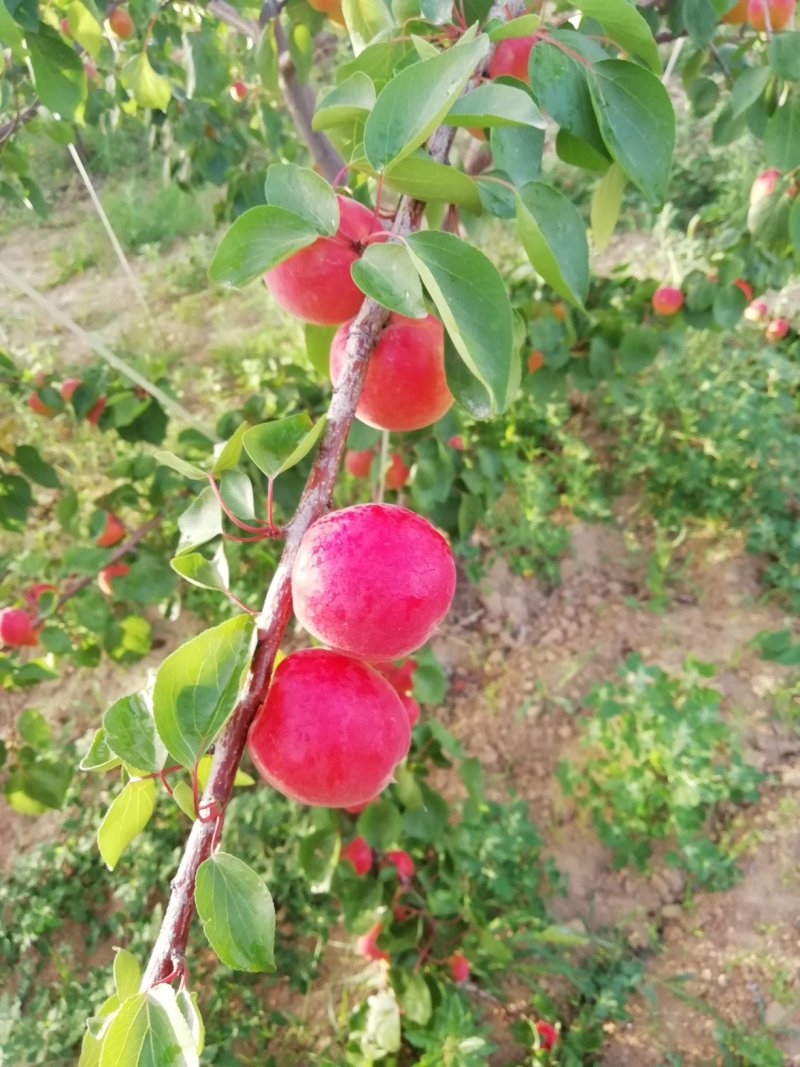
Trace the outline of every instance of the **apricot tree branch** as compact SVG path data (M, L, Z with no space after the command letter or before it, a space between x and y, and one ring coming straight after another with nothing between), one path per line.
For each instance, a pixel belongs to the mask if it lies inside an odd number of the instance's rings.
M36 117L40 106L39 101L37 100L15 115L14 119L0 126L0 146L6 141L24 125Z
M348 435L372 353L390 313L386 308L367 297L349 329L344 368L333 392L324 434L296 511L287 528L283 552L269 586L258 621L257 644L245 690L217 741L200 807L219 812L219 821L194 821L178 870L171 884L171 895L158 936L140 986L144 991L170 974L184 957L194 910L194 888L198 868L211 854L233 787L234 778L243 754L251 722L266 695L276 654L292 612L290 576L301 540L310 526L328 510ZM402 236L418 228L426 203L406 196L399 201L391 232ZM440 126L428 141L428 151L435 162L447 162L456 127ZM493 7L490 16L508 20L522 11L524 0L512 0ZM488 64L490 52L464 90L472 89Z

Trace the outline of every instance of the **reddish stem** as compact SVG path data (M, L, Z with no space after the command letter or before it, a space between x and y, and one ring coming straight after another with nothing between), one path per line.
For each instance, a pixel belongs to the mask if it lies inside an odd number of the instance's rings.
M253 526L246 523L239 519L232 511L225 502L213 474L209 473L208 476L209 483L220 506L224 513L238 528L250 533L262 533L266 528L271 527L272 523L265 523L264 520L256 519L258 525Z

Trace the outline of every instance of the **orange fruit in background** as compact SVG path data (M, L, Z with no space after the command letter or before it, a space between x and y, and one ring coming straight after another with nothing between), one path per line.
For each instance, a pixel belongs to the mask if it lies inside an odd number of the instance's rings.
M108 25L113 34L120 39L124 40L129 38L133 35L135 27L132 19L129 13L123 7L117 7L111 13L108 18Z
M747 18L748 0L739 0L739 2L724 15L721 21L726 24L737 25L743 24Z
M767 26L766 13L768 8L771 29L776 32L783 30L790 20L796 8L796 0L749 0L748 9L748 19L753 28L760 32L764 32Z

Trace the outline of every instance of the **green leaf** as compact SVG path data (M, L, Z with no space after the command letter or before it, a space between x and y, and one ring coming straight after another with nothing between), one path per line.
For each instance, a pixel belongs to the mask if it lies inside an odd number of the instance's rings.
M166 111L171 98L172 88L169 79L156 72L151 65L146 51L141 51L132 57L123 67L120 78L121 82L131 93L139 106L156 110Z
M330 349L333 337L338 329L338 325L328 326L323 326L307 323L304 326L304 336L306 348L306 353L311 364L321 377L327 381L330 377Z
M608 37L623 49L644 60L654 72L661 73L661 64L657 45L647 22L628 0L575 0L575 4L584 14L596 19L602 26Z
M385 307L402 315L415 318L423 318L426 314L421 284L417 272L405 246L399 243L386 243L370 245L363 255L352 264L351 273L354 281L365 295L372 298Z
M14 459L24 474L32 481L47 488L57 488L60 484L58 476L54 468L43 460L39 452L35 447L27 445L17 445L14 452Z
M312 893L327 893L339 858L341 839L339 834L329 829L320 829L304 836L298 848L298 858L301 869L309 880L309 888Z
M622 198L626 183L625 175L618 164L613 164L597 185L591 202L591 223L593 244L595 252L601 252L607 247L613 235L621 210Z
M250 616L239 615L200 634L183 645L165 659L157 673L153 694L154 718L159 735L171 755L184 766L192 767L205 752L233 710L245 685L256 636L255 624Z
M128 782L109 807L98 829L97 838L100 853L108 868L113 870L125 849L145 827L155 809L156 787L154 779L136 779Z
M570 30L554 30L532 50L529 66L531 86L541 108L554 119L558 125L592 147L598 154L607 155L607 150L600 133L586 76L591 64L606 59L605 52L598 44L583 35Z
M114 984L119 1001L123 1002L138 992L139 985L141 978L141 972L139 964L135 956L127 950L120 948L115 948L115 956L113 966Z
M175 991L170 985L163 983L152 987L147 993L139 993L125 1001L113 1017L102 1038L99 1067L199 1067L196 1036L191 1030L178 1004Z
M207 477L206 473L200 468L167 451L157 451L154 457L158 463L175 471L190 480L200 480L205 481Z
M126 763L149 773L160 771L165 764L167 753L156 732L153 715L151 694L145 691L117 699L105 712L103 722L106 742L110 749Z
M221 544L212 560L208 560L200 552L192 552L174 557L170 563L175 572L192 584L201 588L226 592L229 585L229 573L223 546Z
M320 235L334 235L339 227L339 207L335 192L326 180L312 170L290 163L272 164L267 170L265 185L265 195L268 205L281 208L304 220Z
M234 470L227 470L222 473L220 484L220 495L229 509L238 517L245 520L251 520L255 518L255 504L253 484L248 476L242 472Z
M675 140L675 117L668 93L658 78L633 63L616 60L606 60L593 66L589 79L589 86L597 118L605 143L628 177L652 203L660 203L666 198Z
M9 805L15 810L23 814L39 814L47 809L57 809L62 806L72 775L72 767L69 762L57 759L52 755L38 753L29 748L23 748L19 754L20 764L10 771L4 785L4 794Z
M198 784L201 791L205 788L209 775L212 762L212 756L208 753L198 761L196 769ZM234 787L243 787L255 785L255 779L250 775L238 768L234 778Z
M593 146L577 137L568 130L561 127L556 136L556 152L559 159L570 165L604 174L608 171L610 163L609 157L605 153L601 153Z
M95 733L88 751L79 764L79 769L86 771L102 771L114 768L120 765L121 761L113 752L107 742L104 728L99 728Z
M763 659L780 663L787 666L800 666L800 641L793 643L793 636L791 630L786 629L775 631L760 631L752 641Z
M532 265L550 286L576 306L581 307L588 291L589 279L588 246L584 224L576 207L559 191L545 183L533 182L522 187L517 193L517 218L521 239Z
M253 972L269 972L275 970L274 954L275 914L272 898L263 880L244 862L229 854L219 852L199 866L195 885L195 901L208 941L223 963L237 970Z
M355 56L359 56L364 49L381 34L387 33L393 29L393 23L389 12L383 0L342 0L342 11Z
M405 1016L410 1022L423 1027L427 1025L431 1018L433 1010L431 992L423 974L414 972L408 973L404 972L401 982L402 986L398 994L400 1006Z
M33 708L26 708L20 714L17 720L16 727L19 734L26 743L36 749L45 749L49 747L51 742L51 733L50 728L41 713Z
M312 120L312 130L321 131L336 126L355 122L365 117L374 105L376 98L375 86L371 79L361 71L356 71L331 91L319 102Z
M619 362L624 372L632 374L638 373L651 364L657 356L660 345L658 331L645 327L634 327L627 330L621 344L619 351Z
M36 92L44 106L66 120L80 119L87 92L87 84L82 62L78 54L53 30L41 24L39 32L26 34L25 41L28 48Z
M771 76L769 68L765 66L759 66L744 71L737 79L733 87L730 98L731 116L735 118L743 114L761 97Z
M800 166L800 98L795 94L773 113L767 125L764 141L767 160L770 166L783 171L788 171Z
M237 218L221 240L207 272L212 281L235 287L242 287L295 253L308 246L318 239L317 230L305 219L280 207L268 205L250 208Z
M402 838L402 821L401 816L396 806L389 801L381 799L373 802L359 815L357 826L358 831L372 848L385 849L392 845L400 842Z
M100 24L90 10L79 0L74 0L69 5L66 13L71 37L86 50L93 59L97 60L106 43L102 28Z
M194 820L196 816L193 791L188 782L181 780L176 782L173 788L172 798L183 813L187 815L189 819Z
M455 102L445 118L445 122L450 125L483 128L497 126L522 125L545 129L546 123L541 113L528 92L524 89L494 81L484 83L475 89L460 96Z
M722 285L716 290L713 303L713 316L716 323L724 329L734 329L739 322L747 304L747 298L740 288L734 285Z
M418 232L407 237L407 244L413 261L454 345L469 369L487 390L494 412L502 411L505 407L511 374L513 337L512 314L505 283L490 260L481 252L454 235L442 232Z
M385 184L398 192L425 201L440 201L464 206L477 213L481 210L480 195L475 181L467 174L453 166L436 162L425 152L420 150L387 168L384 176Z
M208 486L199 493L188 507L178 518L178 526L180 533L178 556L192 551L197 547L221 535L223 528L222 511L212 488Z
M719 14L710 0L691 0L691 2L683 4L681 8L687 32L692 40L701 48L706 48L710 43L716 31L719 20Z
M520 186L537 179L541 172L541 162L544 143L544 131L529 127L501 127L490 130L490 140L491 150L496 169L515 185ZM513 209L513 195L510 203ZM513 217L513 211L506 217Z
M371 1053L375 1052L375 1059L384 1058L385 1053L397 1052L401 1045L401 1030L400 1009L393 991L381 991L366 998L368 1006L363 1043L368 1054L368 1062L375 1062Z
M220 447L215 459L212 469L212 474L216 477L226 470L235 468L238 464L243 446L242 439L249 426L248 422L242 422L224 445Z
M380 92L365 125L364 148L367 159L379 172L392 163L404 158L425 142L434 129L440 124L476 68L489 52L489 40L482 34L476 41L461 43L433 58L416 63L396 74Z
M780 33L773 35L768 45L768 58L770 66L777 76L788 81L800 81L800 31L789 31L785 30Z
M316 443L325 425L325 417L321 418L313 425L307 412L250 428L243 437L244 448L257 467L269 478L274 478L298 463L309 453Z

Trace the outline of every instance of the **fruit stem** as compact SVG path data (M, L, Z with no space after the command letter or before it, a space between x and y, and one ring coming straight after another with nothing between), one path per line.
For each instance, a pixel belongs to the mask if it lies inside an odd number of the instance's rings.
M383 430L381 436L380 460L379 469L379 478L377 490L377 503L383 503L385 494L385 481L389 463L389 447L390 435L389 431Z

